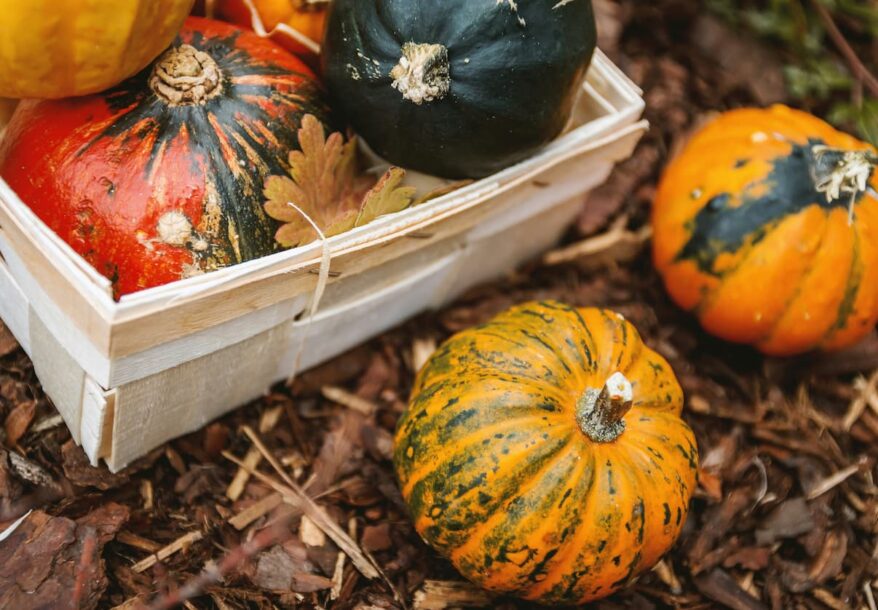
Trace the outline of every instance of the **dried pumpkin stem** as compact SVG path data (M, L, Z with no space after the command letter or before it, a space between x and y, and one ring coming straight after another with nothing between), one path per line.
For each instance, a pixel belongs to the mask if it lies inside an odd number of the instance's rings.
M402 94L404 98L418 105L436 100L440 100L446 96L450 88L450 68L447 48L440 44L409 43L404 44L402 48L402 55L398 63L392 70L390 75L393 80L392 86Z
M859 195L867 190L869 182L878 163L878 157L870 150L848 151L820 145L812 147L813 162L812 167L812 175L817 192L825 194L828 202L839 200L846 195L850 197L853 203Z
M577 405L576 418L581 429L593 442L602 443L612 442L619 438L626 428L624 417L633 406L633 389L629 380L621 372L616 372L608 378L602 389L588 388Z
M194 105L203 104L222 92L222 74L216 62L210 55L187 44L172 47L156 62L149 80L149 86L157 96L171 106Z

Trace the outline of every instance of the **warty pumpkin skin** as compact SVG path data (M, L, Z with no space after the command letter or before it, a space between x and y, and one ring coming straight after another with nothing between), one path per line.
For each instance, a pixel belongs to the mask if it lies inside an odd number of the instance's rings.
M57 98L95 93L113 86L138 72L154 59L172 42L192 7L194 0L42 0L0 0L0 97L25 98Z
M332 0L320 60L334 107L377 154L397 165L448 178L481 178L528 158L559 135L568 122L595 48L596 34L591 0L564 2L556 0L388 0L382 1Z
M28 206L55 232L112 282L117 297L274 253L282 248L274 239L279 224L265 214L263 189L266 176L287 174L290 151L298 148L298 130L305 113L327 122L329 113L318 81L300 60L275 44L229 24L206 19L190 18L173 46L150 67L107 93L67 100L23 102L17 110L0 145L0 174Z
M878 203L874 148L803 112L780 106L767 109L742 109L725 113L698 132L667 168L658 189L653 209L654 261L672 298L683 308L695 312L706 331L729 341L750 344L770 355L792 355L815 349L834 350L853 344L871 330L878 319Z
M487 589L545 603L582 603L609 595L649 568L671 547L683 527L696 478L698 456L693 433L680 417L683 401L681 388L667 362L643 344L635 328L616 313L593 308L577 309L554 301L516 306L482 326L459 333L440 347L420 372L395 437L394 462L401 489L418 532L434 548L449 559L465 577Z

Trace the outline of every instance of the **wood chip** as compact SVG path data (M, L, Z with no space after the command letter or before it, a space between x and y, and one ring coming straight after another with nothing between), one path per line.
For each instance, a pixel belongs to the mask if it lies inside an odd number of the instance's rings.
M870 610L878 610L875 599L872 589L872 585L868 581L863 584L863 588L867 601Z
M273 510L283 502L283 496L278 493L271 493L247 508L236 514L228 520L229 524L239 531L244 529L261 517L267 514Z
M767 610L766 606L748 593L726 572L720 569L715 569L708 573L695 578L695 583L698 589L707 597L734 610Z
M346 554L340 551L337 556L336 563L332 579L333 585L330 592L330 600L337 600L340 596L344 580L344 569L346 561Z
M861 468L860 464L853 464L827 477L820 481L808 492L807 497L810 500L815 499L828 492L836 487L858 472Z
M437 342L435 337L416 337L412 343L412 369L417 372L423 367L437 348Z
M250 479L250 471L257 468L263 457L256 448L251 448L247 453L243 461L247 468L239 468L226 491L226 495L230 500L235 501L239 499ZM261 434L266 434L275 428L284 412L283 405L265 410L260 418L259 429Z
M853 387L858 393L856 397L851 401L847 412L842 421L841 426L845 432L849 432L853 426L860 418L868 405L874 404L876 396L878 396L878 371L875 371L867 380L862 377L858 377L854 382Z
M341 388L333 386L323 386L320 391L326 399L351 409L369 417L377 411L377 406L373 403Z
M145 605L145 600L140 596L136 596L126 600L126 601L121 604L112 607L111 610L141 610Z
M460 581L449 581L427 580L414 596L414 610L443 610L453 608L480 608L493 606L493 598L489 593L469 583Z
M313 547L323 547L326 543L326 536L320 528L314 523L310 517L303 515L299 528L299 536L302 542L308 546Z
M542 260L546 266L553 266L573 262L582 263L588 266L601 266L610 263L619 263L631 260L639 253L652 235L651 228L647 225L635 232L628 231L623 227L619 228L615 227L608 232L573 244L564 248L547 253Z
M359 548L356 544L321 507L314 502L295 481L290 478L281 465L268 450L257 435L248 426L244 426L243 430L266 459L284 480L286 485L281 484L274 479L255 470L250 469L250 474L269 485L284 496L284 500L292 505L300 508L342 550L350 557L355 567L365 576L370 579L378 578L381 574L375 565ZM242 468L248 467L228 452L222 452L225 457Z
M812 530L815 524L809 508L804 498L792 498L781 503L762 523L760 528L756 530L755 537L757 544L761 546L769 545L778 540L797 537Z
M154 504L154 490L152 482L148 479L142 479L140 486L140 493L143 500L143 509L146 511L152 511Z
M58 483L54 479L42 466L22 456L15 452L9 452L8 456L10 468L22 479L35 485L51 489L59 489Z
M671 565L664 559L661 559L656 565L653 570L659 578L671 591L675 595L681 594L683 590L680 580L676 575Z
M44 418L37 422L32 426L31 431L36 434L56 428L64 423L63 417L59 414L57 414Z
M162 548L161 544L145 538L131 532L122 530L116 536L117 541L132 547L151 553L158 553Z
M818 588L813 590L811 593L814 597L823 604L834 610L850 610L850 606L834 596L827 590Z
M193 531L182 536L171 543L163 547L153 554L136 563L132 568L133 572L140 573L154 566L158 562L163 560L187 548L194 543L202 539L203 535L201 531Z
M184 460L176 450L170 446L165 446L165 455L174 470L181 476L185 474L188 470Z

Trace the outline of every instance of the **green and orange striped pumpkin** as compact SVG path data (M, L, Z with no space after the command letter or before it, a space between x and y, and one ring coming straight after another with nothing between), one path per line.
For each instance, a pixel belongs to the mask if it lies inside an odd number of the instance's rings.
M597 308L579 309L552 301L515 306L484 325L457 334L438 349L418 375L408 408L397 429L394 459L396 471L417 532L467 578L487 589L545 603L582 603L611 594L654 565L676 540L684 523L695 484L698 457L693 434L681 417L683 393L667 361L643 344L635 328L618 314Z

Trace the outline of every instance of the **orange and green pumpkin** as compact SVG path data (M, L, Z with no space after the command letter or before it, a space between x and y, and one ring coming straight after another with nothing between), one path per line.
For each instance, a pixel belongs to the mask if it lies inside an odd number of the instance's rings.
M696 481L697 451L691 430L680 417L683 393L667 361L643 344L635 328L616 313L599 309L578 309L552 301L515 306L484 325L453 336L435 352L416 379L408 409L399 422L393 462L417 532L466 577L484 588L546 603L581 603L611 594L654 565L676 540L684 523Z
M743 109L725 113L697 133L665 172L658 190L653 211L654 261L672 298L682 307L695 313L706 331L729 341L753 345L769 355L790 355L817 349L832 350L851 345L872 330L878 317L878 180L874 175L875 149L804 112L778 106L768 109Z

